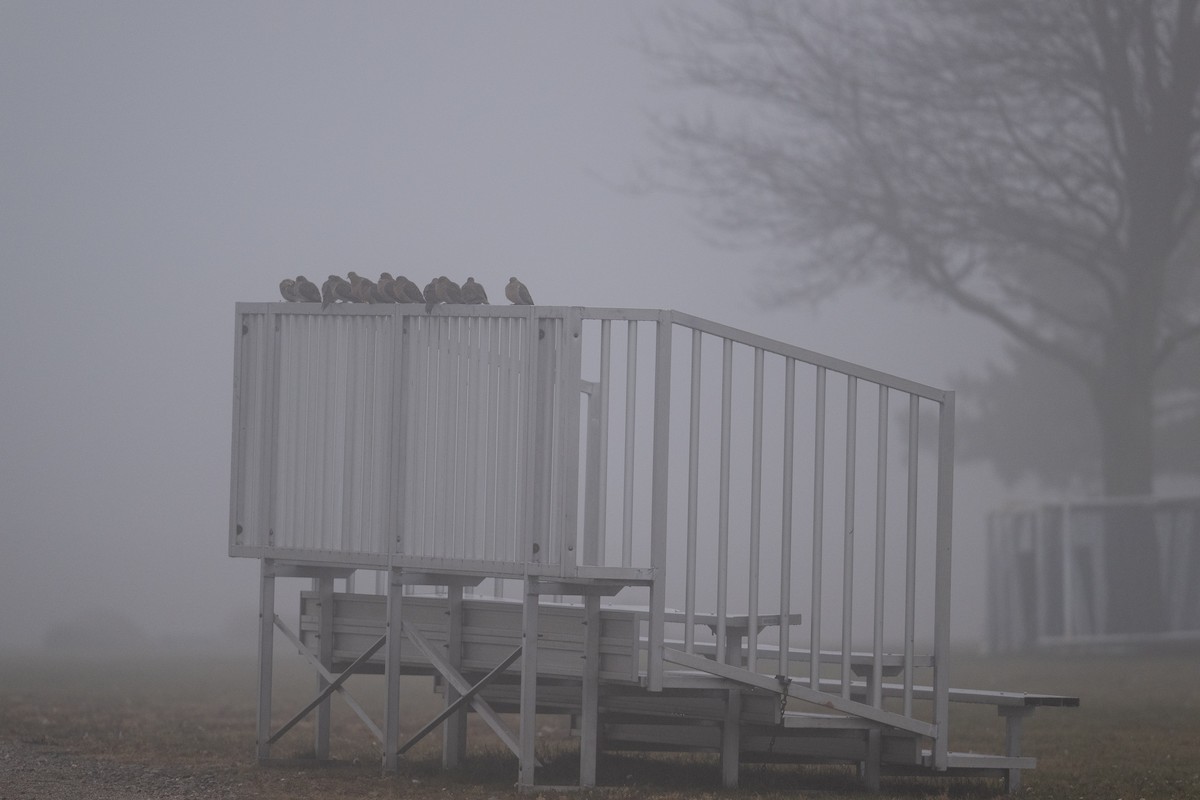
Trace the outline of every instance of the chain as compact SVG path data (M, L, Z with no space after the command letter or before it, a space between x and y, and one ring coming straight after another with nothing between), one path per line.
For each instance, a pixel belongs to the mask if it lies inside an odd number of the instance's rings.
M780 725L783 725L783 718L785 714L789 695L787 690L792 680L790 677L781 674L775 676L780 686L780 699L779 703ZM767 755L772 755L776 741L777 734L773 732L768 746Z

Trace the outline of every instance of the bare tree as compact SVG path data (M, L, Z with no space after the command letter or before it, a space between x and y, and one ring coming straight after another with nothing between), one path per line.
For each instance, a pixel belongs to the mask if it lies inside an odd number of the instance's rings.
M817 296L849 283L887 279L896 287L944 298L993 322L1023 347L1052 359L1082 382L1099 421L1102 490L1109 495L1144 495L1153 490L1153 378L1183 343L1200 335L1200 256L1189 237L1200 212L1200 14L1197 0L911 0L907 2L718 2L712 6L681 5L663 17L667 35L646 46L669 76L700 96L696 104L657 123L667 175L696 197L706 223L734 239L778 246L796 296ZM1157 557L1142 541L1109 535L1110 555L1126 569L1126 587L1156 585ZM1156 610L1113 609L1128 629L1153 627Z

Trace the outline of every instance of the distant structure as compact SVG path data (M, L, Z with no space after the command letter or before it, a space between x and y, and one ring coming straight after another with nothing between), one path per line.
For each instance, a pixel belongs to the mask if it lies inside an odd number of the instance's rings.
M1138 649L1182 643L1200 644L1200 497L1081 498L994 511L988 517L988 647L995 653L1086 647ZM1161 583L1140 587L1141 597L1115 597L1109 589L1108 571L1122 568L1107 556L1104 540L1116 525L1116 531L1145 538L1160 553ZM1114 623L1108 612L1112 603L1149 603L1163 611L1160 625L1131 630Z
M329 758L329 703L338 692L381 743L385 771L418 739L441 727L445 765L459 764L465 752L466 714L474 711L519 758L519 785L536 787L536 714L571 714L580 740L579 786L595 785L597 760L606 751L652 749L719 752L724 785L736 787L741 763L762 760L852 764L871 789L886 775L994 775L1014 788L1035 759L1020 753L1021 721L1041 705L1076 705L1076 698L952 689L949 675L954 394L675 311L519 305L447 305L430 315L417 303L286 303L237 304L229 552L261 561L258 750L260 759L307 714L316 713L315 757ZM301 652L321 681L313 701L285 721L275 720L271 689L276 628ZM1007 721L1006 753L986 756L950 749L950 703L991 703ZM445 712L400 734L400 674L436 674L445 684ZM387 697L381 720L348 695L344 681L357 672L382 674ZM278 582L301 578L299 630L276 614ZM326 286L326 301L345 290L335 280ZM516 712L515 730L498 714Z

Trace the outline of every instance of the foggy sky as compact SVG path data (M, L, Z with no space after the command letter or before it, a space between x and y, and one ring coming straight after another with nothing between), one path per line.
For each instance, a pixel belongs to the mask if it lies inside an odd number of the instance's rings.
M5 289L0 328L0 648L39 646L47 628L93 608L115 608L153 635L213 636L256 608L257 561L227 557L234 302L276 300L278 279L302 273L318 282L331 272L405 273L422 284L432 275L476 276L496 298L509 274L519 274L542 304L674 308L946 388L955 373L980 369L998 353L998 337L981 324L933 306L893 305L883 292L850 291L822 308L762 309L763 254L710 247L679 196L621 192L639 162L654 158L644 112L668 106L674 98L632 44L640 24L653 26L655 4L642 2L175 3L37 1L0 4L0 273ZM981 513L1001 499L985 469L960 466L956 500L956 634L969 641L982 622Z

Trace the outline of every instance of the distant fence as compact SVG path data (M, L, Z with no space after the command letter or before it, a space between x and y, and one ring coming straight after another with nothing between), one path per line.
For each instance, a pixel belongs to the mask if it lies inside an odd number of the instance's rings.
M748 670L791 676L818 691L838 694L852 714L851 682L866 680L870 690L861 711L883 708L883 677L900 676L903 716L913 717L917 669L932 666L933 706L928 723L912 728L935 735L934 758L945 765L948 676L954 404L952 393L674 311L564 307L452 306L426 314L420 306L277 304L237 305L230 555L379 569L472 573L498 578L611 579L647 588L647 677L652 688L662 684L665 646L725 661L740 652ZM799 643L791 629L800 622L808 630Z
M1020 651L1049 646L1100 644L1146 644L1187 639L1200 640L1200 497L1171 499L1143 497L1077 500L992 512L988 518L988 645L993 652ZM1133 533L1144 536L1158 552L1159 585L1139 587L1140 591L1156 594L1164 613L1160 629L1141 631L1114 631L1107 616L1112 597L1108 578L1109 570L1121 566L1109 563L1105 545L1105 533L1112 525L1127 524L1132 517L1145 527ZM1138 598L1114 598L1118 601L1137 602Z

